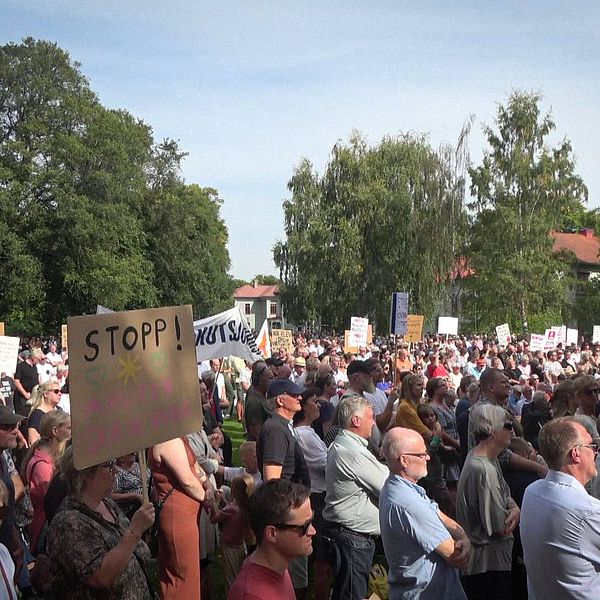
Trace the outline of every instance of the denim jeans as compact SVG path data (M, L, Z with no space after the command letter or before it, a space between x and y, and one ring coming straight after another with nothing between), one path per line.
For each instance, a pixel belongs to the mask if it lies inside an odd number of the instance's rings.
M333 590L332 600L363 600L367 597L368 579L375 550L375 539L370 539L347 531L336 529L331 531L331 536L336 545L337 565L336 575Z

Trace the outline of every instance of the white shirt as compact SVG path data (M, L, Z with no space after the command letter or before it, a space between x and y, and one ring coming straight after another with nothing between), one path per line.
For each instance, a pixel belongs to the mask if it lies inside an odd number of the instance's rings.
M325 483L325 469L327 462L327 447L323 441L310 426L300 426L295 428L296 437L301 448L309 473L311 481L311 492L316 493L324 492L326 488Z

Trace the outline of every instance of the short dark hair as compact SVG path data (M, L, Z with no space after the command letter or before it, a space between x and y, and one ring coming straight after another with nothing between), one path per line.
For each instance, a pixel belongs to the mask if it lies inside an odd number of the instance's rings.
M310 490L304 486L285 479L275 479L264 483L258 487L249 500L249 518L250 526L256 536L257 544L261 543L264 531L267 526L286 523L290 517L291 510L300 508L310 496Z
M547 463L549 468L557 471L563 468L568 462L568 454L570 449L577 444L580 443L581 437L576 425L576 421L569 417L560 417L545 424L540 431L538 441L540 452Z
M472 382L476 381L476 378L472 375L464 375L461 380L459 387L459 390L466 394L470 385Z
M505 373L502 370L495 368L484 369L480 378L480 387L483 392L489 390L492 385L496 383L497 379Z

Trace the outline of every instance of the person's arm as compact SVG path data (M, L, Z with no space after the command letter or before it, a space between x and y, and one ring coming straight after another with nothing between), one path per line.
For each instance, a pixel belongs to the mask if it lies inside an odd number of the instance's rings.
M545 477L548 471L547 467L535 461L530 460L517 454L513 452L510 456L509 462L510 468L517 470L522 470L531 471L537 474L542 478Z
M518 524L520 519L520 510L512 497L509 497L507 501L507 509L510 510L505 522L506 527L502 535L505 536L511 535Z
M38 440L40 439L40 435L38 431L33 427L28 427L28 445L30 446Z
M283 469L282 465L271 463L264 463L263 468L263 477L264 481L268 481L272 479L280 479Z
M451 545L450 540L446 540L435 549L448 563L457 568L462 569L466 567L469 557L471 549L471 543L463 528L455 521L439 510L438 515L451 536Z
M205 491L202 482L190 468L185 447L181 439L177 438L155 445L154 448L155 457L159 457L171 470L185 491L187 495L199 502L203 501L205 497Z
M26 391L22 385L20 380L16 378L14 380L16 390L27 400L29 400L31 396L31 393Z
M155 510L152 503L147 502L134 514L128 527L117 546L105 554L99 568L84 582L87 586L95 588L106 589L110 588L114 583L117 578L126 568L132 556L134 551L144 532L154 523L155 517Z
M398 397L397 389L393 389L388 397L388 400L385 408L383 412L376 416L375 419L377 426L382 433L386 432L391 420L393 411L394 403Z

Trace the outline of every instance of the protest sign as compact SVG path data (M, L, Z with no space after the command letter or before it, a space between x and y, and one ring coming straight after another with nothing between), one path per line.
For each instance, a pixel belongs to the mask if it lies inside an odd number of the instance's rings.
M563 348L566 343L566 326L562 325L564 326L556 327L552 327L553 330L556 330L556 341L557 347L560 343L561 344Z
M5 334L5 324L4 322L0 322L0 336L4 336Z
M19 344L20 340L18 337L0 336L0 373L5 373L11 376L15 373L19 349Z
M191 306L182 306L101 314L68 318L69 339L70 398L73 433L74 462L77 469L88 467L137 450L199 430L203 420L197 373Z
M438 317L438 334L457 335L458 331L458 318L450 317Z
M291 330L279 329L273 329L271 332L271 348L273 352L277 353L282 346L289 354L293 354L294 350L293 338Z
M263 359L255 338L240 308L236 307L210 317L193 322L196 345L197 362L199 363L205 360L233 355L253 362Z
M360 317L351 317L351 324L350 329L349 344L354 347L359 346L366 346L368 338L368 319Z
M396 292L392 294L390 322L390 330L391 334L400 335L405 335L407 331L408 303L408 293L404 292Z
M555 348L557 344L557 328L545 329L544 340L544 353Z
M344 352L355 354L359 351L357 346L351 346L350 343L350 334L351 334L350 330L345 330L344 333Z
M506 346L511 342L511 336L509 327L508 323L496 326L496 332L499 344Z
M595 325L594 324L593 329L592 343L600 343L600 327L599 325Z
M61 346L63 350L68 348L68 329L67 324L63 324L61 327Z
M577 345L578 341L578 329L567 328L566 339L566 345L568 346Z
M529 348L531 352L543 351L544 347L545 335L532 333L530 337L530 341Z
M424 315L407 315L407 332L403 339L404 339L404 342L413 343L419 342L422 338L422 333L424 321Z

